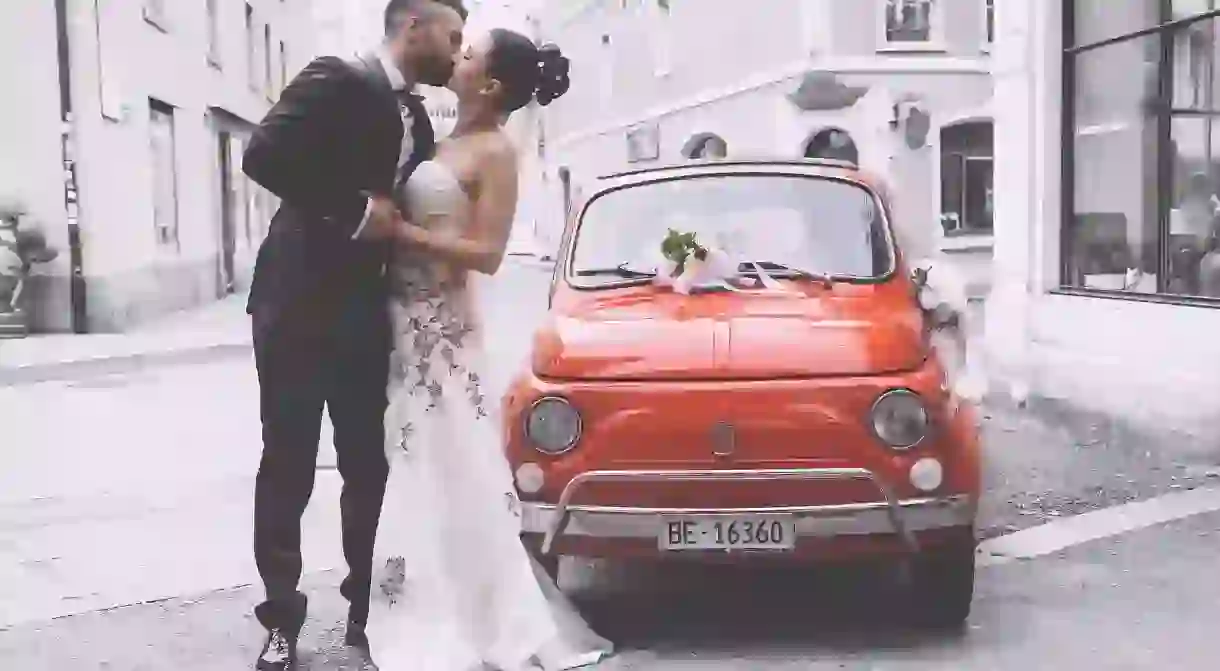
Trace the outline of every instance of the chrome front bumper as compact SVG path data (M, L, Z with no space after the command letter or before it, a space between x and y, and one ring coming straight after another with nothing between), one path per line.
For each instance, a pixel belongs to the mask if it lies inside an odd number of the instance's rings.
M966 495L898 499L890 487L869 470L854 468L804 468L800 469L663 471L589 471L574 478L564 490L557 504L522 502L523 533L544 535L542 553L551 553L556 537L567 536L607 539L640 539L657 538L665 517L759 513L794 515L797 538L884 534L897 534L911 551L919 550L915 532L943 528L967 526L973 523L977 507L976 499ZM649 508L571 504L574 495L583 486L592 482L662 483L668 482L767 481L774 480L836 480L867 481L873 484L884 500L873 502L832 505L749 508Z

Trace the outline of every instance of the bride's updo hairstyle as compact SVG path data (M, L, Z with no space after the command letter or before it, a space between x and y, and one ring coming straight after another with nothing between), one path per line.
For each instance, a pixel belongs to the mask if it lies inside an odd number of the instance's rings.
M547 44L539 47L529 38L519 33L504 29L490 30L491 47L486 56L487 76L500 82L502 89L501 105L503 113L512 113L526 106L535 99L541 106L546 106L566 93L570 87L569 72L570 64L557 45Z

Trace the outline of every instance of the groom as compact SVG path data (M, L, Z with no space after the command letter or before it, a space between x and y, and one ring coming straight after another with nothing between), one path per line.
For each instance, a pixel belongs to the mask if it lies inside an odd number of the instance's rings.
M374 544L387 477L383 427L391 338L384 270L391 244L384 240L403 219L396 189L435 148L434 133L420 98L413 94L414 84L445 85L452 72L467 14L460 0L390 0L385 12L385 41L374 53L349 61L331 57L315 59L290 83L251 138L243 162L244 173L283 201L258 255L249 303L260 392L263 451L256 482L254 525L255 559L267 596L254 613L270 634L255 668L270 671L295 669L297 639L306 617L306 597L297 588L302 569L300 521L313 489L323 407L332 419L338 470L344 482L341 500L343 551L350 570L340 589L350 603L346 644L364 648Z

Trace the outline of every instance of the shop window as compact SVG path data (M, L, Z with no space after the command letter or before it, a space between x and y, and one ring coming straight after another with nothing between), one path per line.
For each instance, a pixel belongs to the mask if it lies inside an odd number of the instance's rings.
M803 154L807 158L837 160L856 164L860 161L858 149L850 134L843 130L835 128L828 128L816 132L806 143Z
M1064 59L1071 119L1064 132L1064 193L1067 200L1062 238L1063 284L1071 288L1220 300L1220 78L1217 47L1220 42L1220 10L1214 0L1152 2L1145 0L1074 0L1068 18L1076 30Z
M993 124L988 121L963 123L943 128L941 132L940 168L941 172L941 210L940 221L946 235L976 234L990 234L993 228L993 151L994 139Z

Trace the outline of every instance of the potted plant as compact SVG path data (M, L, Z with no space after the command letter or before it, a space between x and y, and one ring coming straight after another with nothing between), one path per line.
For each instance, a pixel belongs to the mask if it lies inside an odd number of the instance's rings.
M48 245L45 235L30 219L27 209L18 201L0 202L0 337L24 337L28 332L28 314L21 301L26 281L33 266L54 260L58 253Z

